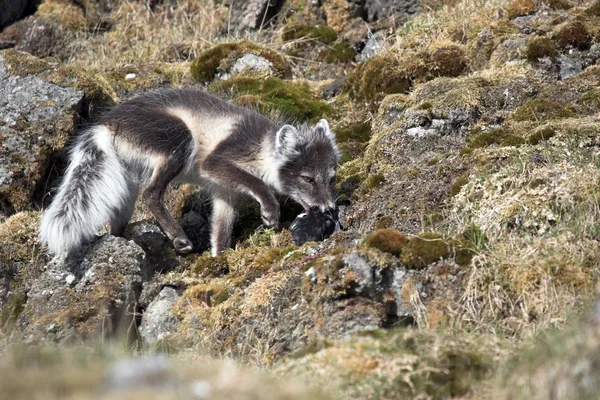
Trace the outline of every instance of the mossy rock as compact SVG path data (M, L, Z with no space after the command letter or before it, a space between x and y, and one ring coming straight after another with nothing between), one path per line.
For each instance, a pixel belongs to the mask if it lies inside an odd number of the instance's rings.
M349 43L345 42L336 43L329 46L321 51L318 56L318 59L327 63L350 62L356 56L356 52Z
M450 257L450 245L444 238L442 235L435 233L424 233L420 235L412 237L402 249L401 260L408 268L415 269L421 269L432 263Z
M358 65L355 71L345 80L343 91L349 95L353 99L362 103L368 104L382 100L385 95L396 93L408 93L412 85L410 78L402 67L398 59L394 55L386 54L387 55L376 56Z
M390 228L385 228L377 230L365 238L363 243L368 246L378 249L378 250L392 254L396 256L400 256L402 252L403 247L407 244L409 240L407 236L398 230Z
M584 107L591 113L595 113L600 111L600 88L596 88L584 93L580 98L579 103Z
M208 254L197 258L195 264L190 268L191 272L198 274L202 276L220 276L229 273L229 265L226 257L222 256L212 257Z
M457 195L461 190L469 181L469 173L464 173L460 175L452 182L450 189L450 194L449 192L450 197L453 197Z
M527 60L531 62L537 62L540 58L549 57L554 57L557 53L555 44L550 38L546 37L533 37L528 40L526 51Z
M366 180L364 184L365 189L376 189L380 187L385 181L385 178L383 174L377 173L379 174L374 174L369 176Z
M435 50L431 53L430 58L427 63L433 77L456 77L464 73L468 66L468 60L461 46L455 45L448 45L450 46L441 47Z
M277 75L283 77L289 76L291 69L285 57L279 53L270 49L264 48L247 41L221 43L205 51L196 58L190 65L190 72L195 80L201 83L207 83L213 80L218 72L226 72L236 60L246 54L253 54L264 58L271 62Z
M276 111L289 118L304 121L313 121L326 116L331 116L334 110L331 106L315 97L311 92L308 84L286 81L276 77L259 78L246 76L238 76L225 80L216 82L208 87L209 91L223 95L232 95L236 103L258 109L262 111Z
M584 23L578 20L574 20L565 24L565 25L561 27L555 35L555 39L559 47L563 48L570 47L579 48L577 49L583 50L588 48L591 42L591 37Z
M227 286L221 285L200 284L189 287L185 290L178 302L180 305L186 302L190 302L193 304L199 304L203 303L209 306L213 307L226 301L229 297L229 292Z
M534 0L515 0L511 2L507 8L507 16L509 19L513 19L517 17L530 15L536 12L537 8L536 4Z
M536 145L541 142L548 140L556 135L556 130L549 126L536 129L527 139L529 144Z
M572 117L576 111L574 107L565 102L555 101L546 99L538 98L529 101L516 109L510 117L515 121L541 121L551 119L560 119Z
M311 39L323 44L329 44L335 41L338 36L335 30L326 25L318 25L314 26L308 25L293 24L285 27L282 37L283 41L288 41L302 39Z

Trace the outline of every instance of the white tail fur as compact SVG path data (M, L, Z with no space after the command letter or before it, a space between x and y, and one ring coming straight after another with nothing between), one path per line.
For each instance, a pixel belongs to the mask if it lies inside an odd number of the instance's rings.
M127 171L117 155L112 142L113 138L107 126L99 125L82 132L71 152L69 165L66 174L52 203L42 217L40 228L40 241L48 245L49 250L54 254L68 253L94 237L100 227L109 221L117 211L123 207L129 194Z

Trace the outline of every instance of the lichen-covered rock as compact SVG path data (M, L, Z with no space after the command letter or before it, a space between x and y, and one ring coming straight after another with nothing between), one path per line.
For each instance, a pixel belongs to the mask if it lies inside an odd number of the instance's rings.
M390 1L382 0L366 0L364 6L364 10L366 13L366 20L371 22L387 18L401 14L416 14L420 9L420 4L418 1L410 0L394 0Z
M230 42L218 44L201 53L190 65L190 70L192 75L195 80L201 83L209 83L220 74L232 74L231 71L237 63L238 72L248 68L247 62L240 62L245 56L247 61L249 56L255 62L260 59L266 60L261 62L263 71L265 66L265 61L270 63L268 70L280 77L287 77L290 73L290 67L285 57L278 52L267 48L256 45L248 41L240 41L238 42Z
M76 341L119 334L125 336L133 334L132 328L136 326L135 319L137 299L141 290L146 264L145 253L139 246L122 238L106 236L67 259L56 258L46 265L44 272L34 279L26 283L28 288L26 292L27 300L17 320L17 325L28 340L41 339L59 342Z
M245 31L259 29L268 27L276 16L277 12L281 7L282 0L234 0L227 2L229 15L227 22L223 28L224 31L244 32Z
M37 61L24 54L17 61L12 58L17 53L10 53L10 58L6 59L9 53L3 52L0 57L0 110L0 195L2 206L1 212L5 214L19 210L31 208L33 198L37 191L45 188L37 186L43 184L46 170L55 153L63 148L74 131L82 104L84 93L71 87L64 87L50 83L39 78L35 72L29 73L19 71L30 61L34 63ZM50 67L39 61L40 68L45 69Z
M37 8L35 14L13 24L0 33L0 40L10 45L17 50L26 52L40 58L49 57L55 57L62 60L68 59L71 55L72 50L71 42L75 40L77 34L86 30L89 24L93 26L98 21L92 21L94 14L94 5L92 1L82 6L67 0L44 0Z
M145 343L154 344L160 341L176 330L179 324L179 320L174 316L173 309L180 296L176 289L172 287L165 286L144 311L139 329L140 336Z

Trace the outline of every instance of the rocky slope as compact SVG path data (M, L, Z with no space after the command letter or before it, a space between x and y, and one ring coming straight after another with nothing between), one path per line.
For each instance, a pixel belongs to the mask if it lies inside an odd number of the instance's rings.
M599 275L600 29L600 2L527 0L471 2L350 1L220 2L80 2L44 0L33 14L1 30L0 36L0 172L0 335L3 342L0 384L7 399L52 396L90 397L100 389L110 398L148 397L148 391L189 398L261 398L265 392L285 398L521 398L592 398L600 380L593 353L598 331L592 306ZM196 245L193 255L178 256L141 201L123 239L100 232L98 239L67 260L50 258L36 240L41 210L48 204L65 165L66 149L79 126L94 121L106 107L143 91L165 86L201 86L238 104L255 108L268 115L309 122L329 118L343 153L338 185L343 230L323 242L294 246L288 231L277 233L261 228L257 205L250 203L241 211L235 232L235 247L216 259L207 256L210 204L200 188L184 185L171 188L166 203ZM282 199L282 220L288 225L300 210ZM209 360L210 367L195 367L207 358L230 359L245 370L231 373L233 365ZM59 371L55 380L41 379L49 369ZM114 342L129 349L113 352ZM591 322L580 322L591 311Z

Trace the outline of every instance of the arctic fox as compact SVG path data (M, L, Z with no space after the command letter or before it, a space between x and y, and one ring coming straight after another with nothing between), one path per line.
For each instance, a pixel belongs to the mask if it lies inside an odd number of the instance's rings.
M340 154L336 145L335 137L326 120L322 119L313 127L281 126L252 110L234 105L200 89L165 89L145 94L121 104L110 111L96 124L85 130L78 136L70 153L70 162L57 194L41 219L40 240L55 254L68 253L93 238L99 228L109 222L111 234L121 236L131 217L141 187L144 200L177 251L186 253L192 250L192 244L165 206L162 198L170 182L181 182L201 185L211 193L213 204L211 220L211 253L214 257L231 245L231 236L237 208L244 195L249 195L260 203L263 224L278 229L280 212L273 189L292 198L306 209L317 207L324 211L335 208L333 191Z

